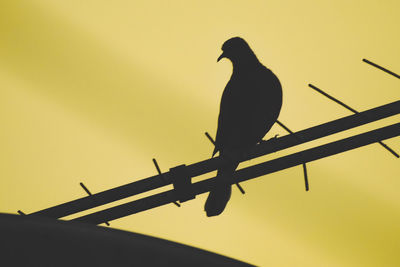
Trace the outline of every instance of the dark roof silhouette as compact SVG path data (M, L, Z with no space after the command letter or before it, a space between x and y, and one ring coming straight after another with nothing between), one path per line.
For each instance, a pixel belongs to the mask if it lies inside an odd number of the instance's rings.
M189 246L145 235L69 221L63 221L40 217L13 215L0 213L0 234L2 238L1 261L1 266L39 266L43 267L84 266L96 267L109 266L117 267L122 266L252 266L252 265L210 252Z

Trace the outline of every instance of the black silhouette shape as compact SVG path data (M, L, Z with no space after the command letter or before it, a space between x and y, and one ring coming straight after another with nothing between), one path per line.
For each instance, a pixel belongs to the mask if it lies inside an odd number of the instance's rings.
M55 266L60 267L79 266L83 267L126 266L182 266L201 267L205 266L246 267L255 266L244 262L194 247L142 234L103 227L98 227L82 223L39 217L15 215L0 213L1 257L1 266L13 267L24 266Z
M223 52L217 61L226 58L230 59L233 65L233 72L231 78L226 86L221 99L220 112L218 120L218 125L213 156L219 151L221 157L226 163L218 169L217 176L218 181L214 189L210 191L209 195L205 204L205 209L207 216L215 216L221 214L230 198L231 194L231 186L229 182L240 161L240 157L260 142L265 135L276 121L280 112L282 101L282 91L280 82L273 72L261 64L245 40L239 37L235 37L226 41L222 47Z

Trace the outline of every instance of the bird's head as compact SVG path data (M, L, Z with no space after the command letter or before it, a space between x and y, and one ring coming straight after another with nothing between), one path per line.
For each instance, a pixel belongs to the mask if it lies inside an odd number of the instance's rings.
M225 41L222 47L222 49L223 53L218 57L217 62L221 60L223 58L227 58L231 60L233 64L242 61L242 62L256 59L258 61L255 55L245 40L239 37L234 37Z

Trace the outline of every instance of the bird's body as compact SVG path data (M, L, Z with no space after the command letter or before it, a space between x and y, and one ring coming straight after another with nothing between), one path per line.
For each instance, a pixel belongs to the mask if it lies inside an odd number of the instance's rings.
M233 67L233 72L231 78L226 86L221 99L220 110L218 121L218 126L213 155L219 151L221 157L226 163L218 169L217 178L217 184L213 190L211 190L205 205L207 216L212 216L219 215L224 209L230 198L231 192L231 186L227 184L231 178L236 168L243 153L253 148L256 144L260 142L265 135L270 129L277 119L282 105L282 91L280 83L277 77L268 69L260 63L255 55L245 41L239 37L235 37L225 42L222 48L224 52L220 57L227 57L232 61Z

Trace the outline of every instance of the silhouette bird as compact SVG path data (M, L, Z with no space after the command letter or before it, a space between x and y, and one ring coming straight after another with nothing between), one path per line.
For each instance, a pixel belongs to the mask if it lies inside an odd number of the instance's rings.
M282 104L282 91L280 82L273 72L261 64L245 40L239 37L235 37L226 41L222 47L222 53L217 62L223 58L227 58L231 60L233 67L233 72L231 77L225 88L221 99L218 126L215 142L215 146L212 157L218 152L224 163L218 170L216 179L217 181L215 187L210 191L204 208L208 217L221 214L230 198L231 194L231 186L228 182L232 179L232 176L239 163L240 157L247 151L251 150L256 144L260 142L265 135L276 121L280 112Z

